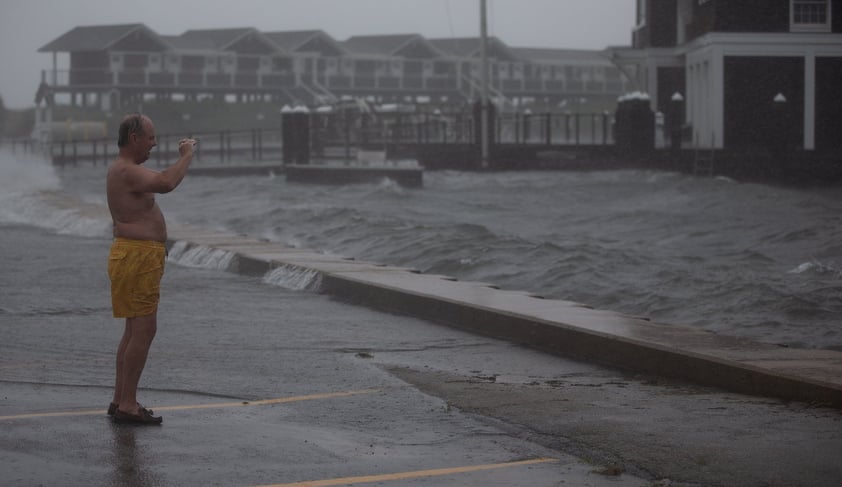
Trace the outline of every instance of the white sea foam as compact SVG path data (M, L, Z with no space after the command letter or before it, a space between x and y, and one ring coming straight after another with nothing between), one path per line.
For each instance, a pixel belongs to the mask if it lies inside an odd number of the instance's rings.
M0 148L0 193L28 193L46 190L55 190L60 188L60 180L54 169L46 159L34 153L14 153L8 148Z
M106 236L110 234L111 224L106 208L100 204L82 201L61 191L61 182L55 170L47 160L35 154L12 153L8 148L0 149L0 223L9 223L31 225L52 230L58 233L90 237Z
M184 241L177 241L169 251L168 260L182 266L222 270L228 270L232 261L236 257L234 253L201 245L193 245Z
M288 265L282 265L266 273L263 278L263 282L272 285L278 286L286 289L298 291L318 291L321 287L321 274L314 270Z
M399 183L392 179L385 176L377 185L377 191L384 191L388 193L399 195L403 195L406 191L404 189Z
M801 264L788 272L791 274L800 274L808 272L813 272L819 274L838 274L842 277L842 270L836 268L833 262L825 263L817 260L812 260Z

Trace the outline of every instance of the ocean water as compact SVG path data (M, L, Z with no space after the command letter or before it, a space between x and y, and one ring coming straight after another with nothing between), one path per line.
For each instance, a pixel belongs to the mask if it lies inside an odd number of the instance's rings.
M659 322L691 325L721 333L795 347L842 349L842 188L799 189L740 183L724 178L698 178L682 174L637 170L587 172L426 172L423 189L405 189L388 180L373 184L330 186L287 183L282 175L221 178L189 176L174 193L157 197L168 220L268 239L291 246L494 284L504 289L522 290L649 318ZM4 225L32 225L84 239L109 239L110 223L104 210L104 167L86 165L56 169L39 159L0 151L0 232ZM269 282L300 282L302 276L266 276ZM309 281L298 287L303 292L318 291ZM211 266L224 268L217 258Z

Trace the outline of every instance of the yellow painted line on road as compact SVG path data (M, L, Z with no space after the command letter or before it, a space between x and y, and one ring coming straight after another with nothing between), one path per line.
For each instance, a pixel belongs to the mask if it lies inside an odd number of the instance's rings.
M325 399L339 398L378 392L381 389L364 389L358 390L285 397L252 401L246 401L189 405L165 406L156 406L152 408L156 411L168 411L238 407L258 406L289 403ZM9 420L23 419L96 415L104 415L107 411L101 408L96 410L86 410L55 412L35 413L0 416L0 421Z
M106 410L102 409L100 410L91 410L69 411L60 412L38 413L21 414L15 415L0 416L0 421L22 419L40 418L61 417L67 417L105 414Z
M379 391L379 389L365 389L361 390L327 393L269 399L253 401L246 401L222 403L214 403L199 405L185 405L157 407L153 408L154 410L167 411L198 409L220 408L231 407L256 406L298 402L310 400L327 399L374 393Z
M469 473L487 470L525 466L545 463L556 462L555 458L538 458L534 459L501 463L423 470L412 471L389 474L349 477L319 480L264 485L258 487L325 487L375 482L391 481Z

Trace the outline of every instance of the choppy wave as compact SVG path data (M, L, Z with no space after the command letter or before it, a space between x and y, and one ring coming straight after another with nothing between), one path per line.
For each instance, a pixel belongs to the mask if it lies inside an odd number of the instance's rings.
M6 149L0 149L0 223L26 224L52 230L62 234L90 237L107 236L111 230L111 222L103 206L88 202L71 196L62 190L61 180L55 168L43 158L32 154L15 154Z
M842 277L842 267L837 266L836 262L823 262L816 260L801 263L801 264L789 271L789 273L794 274L810 273L836 275L838 277Z
M614 171L598 173L486 173L437 172L425 174L425 189L395 191L381 184L339 187L287 184L283 181L251 178L222 182L207 179L197 183L202 199L184 191L172 207L181 216L202 217L233 232L259 235L281 243L477 281L652 318L659 321L689 324L719 332L797 346L842 348L842 332L838 324L842 303L829 289L838 289L841 277L834 262L842 261L842 199L834 193L820 190L793 190L649 171Z
M520 290L668 322L697 326L714 331L787 345L842 349L842 271L842 196L835 190L788 189L670 173L631 170L598 172L525 172L497 173L427 172L423 189L407 190L387 182L339 187L287 183L283 178L257 177L220 178L188 177L176 192L160 196L158 201L170 221L261 237L287 245L494 284L504 289ZM95 200L105 186L103 169L78 167L61 173L62 189L81 201ZM278 268L265 281L287 288L309 290L318 285L316 275L300 275L296 269ZM193 249L192 264L226 269L229 256ZM41 199L55 189L50 187L29 191ZM171 253L188 266L186 248Z

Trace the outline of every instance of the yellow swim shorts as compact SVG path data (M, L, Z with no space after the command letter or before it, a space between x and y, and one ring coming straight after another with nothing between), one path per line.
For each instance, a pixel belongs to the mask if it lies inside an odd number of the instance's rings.
M115 238L111 247L108 263L108 272L111 282L111 290L113 314L115 318L129 318L150 315L157 311L160 293L160 282L163 275L167 251L163 242Z

